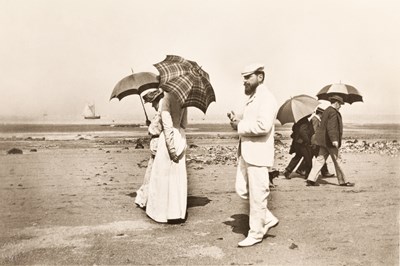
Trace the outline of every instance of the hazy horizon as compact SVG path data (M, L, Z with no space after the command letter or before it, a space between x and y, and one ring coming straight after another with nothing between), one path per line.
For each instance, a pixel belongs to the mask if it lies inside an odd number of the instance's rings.
M88 119L84 119L83 115L55 116L48 115L46 116L0 116L0 124L78 124L145 124L145 120L144 116L135 116L127 114L123 115L103 116L99 119L94 120ZM350 114L343 117L343 123L348 124L400 124L400 115L382 114L372 116L370 115ZM204 123L219 123L217 124L225 123L229 124L229 120L225 115L209 117L206 116L202 118L198 117L190 117L190 110L188 120L189 124ZM280 125L280 121L276 120L276 124ZM292 125L292 123L288 123L288 125Z

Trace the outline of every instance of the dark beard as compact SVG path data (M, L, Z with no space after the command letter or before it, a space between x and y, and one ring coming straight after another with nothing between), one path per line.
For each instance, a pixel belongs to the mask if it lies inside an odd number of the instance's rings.
M254 94L254 91L255 93L257 86L258 88L258 84L253 84L251 85L245 86L245 95L249 96L250 95Z

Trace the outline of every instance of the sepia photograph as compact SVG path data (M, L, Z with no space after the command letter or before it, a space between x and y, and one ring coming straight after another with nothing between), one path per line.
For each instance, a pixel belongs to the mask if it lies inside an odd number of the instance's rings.
M395 0L146 0L0 0L0 265L385 265L399 266L400 220L400 2Z

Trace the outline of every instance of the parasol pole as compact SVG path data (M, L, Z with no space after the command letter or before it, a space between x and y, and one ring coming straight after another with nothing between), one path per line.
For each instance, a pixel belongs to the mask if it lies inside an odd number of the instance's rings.
M144 104L142 98L140 94L138 94L143 108L146 119L146 125L149 126L151 122L148 118L148 116L146 112ZM133 75L134 73L134 72L132 68L131 69Z
M139 97L142 104L146 119L146 124L147 126L150 125L151 122L148 118L144 105L141 95L139 93Z

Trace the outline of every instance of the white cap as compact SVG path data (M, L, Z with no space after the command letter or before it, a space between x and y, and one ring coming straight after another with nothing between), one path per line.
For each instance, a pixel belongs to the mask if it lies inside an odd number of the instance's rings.
M257 71L264 71L264 65L260 63L255 63L250 65L249 65L244 68L241 74L243 76L247 76L256 72Z

